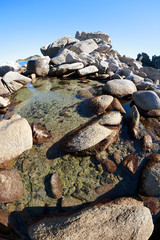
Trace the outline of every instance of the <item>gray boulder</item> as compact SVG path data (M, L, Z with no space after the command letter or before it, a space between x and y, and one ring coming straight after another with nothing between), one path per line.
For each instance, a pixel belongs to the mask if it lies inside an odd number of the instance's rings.
M96 64L96 60L95 56L91 55L93 54L89 54L87 53L83 52L77 56L79 56L79 57L83 62L85 66L88 65L95 65Z
M27 71L28 69L31 73L35 73L38 76L43 76L41 77L48 75L49 71L49 67L50 59L47 55L46 57L41 57L35 60L32 60L28 61L27 67Z
M56 55L56 56L51 59L50 63L54 65L59 65L63 63L66 63L66 58L67 54L71 51L67 49L63 49L63 50Z
M74 38L70 36L65 36L52 43L44 46L40 49L43 55L45 56L49 56L51 58L55 57L58 53L59 53L65 48L67 48L73 45L74 43L79 42L79 40Z
M31 82L31 78L26 77L16 72L15 72L12 71L8 72L4 75L2 79L0 79L0 96L7 96L23 87L25 85L26 85Z
M97 38L101 39L107 42L107 43L111 43L111 41L110 36L100 31L96 32L89 32L91 33L77 31L75 37L80 40L82 41L83 40Z
M147 161L141 173L139 181L139 186L138 191L141 195L154 196L159 195L160 193L160 154L158 154L154 153L148 157Z
M134 84L137 85L143 82L144 80L145 79L137 75L131 75L127 77L127 79L133 81Z
M84 209L69 216L62 216L49 218L45 218L33 224L29 228L29 234L30 238L35 240L42 239L46 239L65 240L69 239L80 240L102 240L106 239L111 240L148 240L153 232L154 224L153 226L152 216L149 209L145 207L141 206L115 205L110 206L102 205L98 207L92 207Z
M98 68L95 66L89 66L84 68L83 68L77 71L80 76L84 76L90 74L98 72Z
M152 88L153 84L153 83L145 81L146 82L141 82L140 84L136 85L138 91L139 90L147 90Z
M144 67L143 70L147 75L147 77L155 81L158 79L160 80L160 69L156 69L151 67Z
M95 114L99 114L104 113L107 108L109 107L113 100L113 97L109 95L100 95L102 96L97 96L92 98L88 100L88 105Z
M137 91L137 89L135 85L132 81L124 79L123 80L119 79L113 79L115 80L111 80L107 82L103 88L103 89L106 93L119 98L125 97L131 95L135 92Z
M70 47L70 50L76 52L78 54L83 53L81 52L90 53L92 52L98 48L98 46L94 40L92 39L88 39L84 41L80 41L74 44Z
M6 73L10 71L14 71L17 72L21 70L21 68L20 64L16 63L18 62L13 62L9 61L11 62L6 62L6 64L5 65L1 65L0 68L0 76L3 77Z
M99 73L106 73L107 70L109 66L109 63L105 61L101 60L101 62L100 60L98 65Z
M160 99L156 93L153 91L149 90L147 91L139 91L134 93L133 95L133 99L136 105L141 109L147 111L154 109L160 109Z
M33 143L32 137L32 133L31 128L27 120L18 115L13 115L10 119L6 119L1 121L0 124L0 136L1 134L0 143L0 147L1 151L0 158L0 166L4 166L8 164L8 162L12 161L21 154L25 151L31 148L32 148L32 141Z
M102 125L109 125L113 126L114 125L118 125L120 124L122 120L122 116L119 111L112 111L107 113L100 119L99 124Z

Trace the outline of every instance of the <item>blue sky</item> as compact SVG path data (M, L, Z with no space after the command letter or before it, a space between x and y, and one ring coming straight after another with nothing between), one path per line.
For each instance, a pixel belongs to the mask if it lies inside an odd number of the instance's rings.
M139 52L145 52L149 54L149 56L156 55L160 55L160 13L160 1L158 0L103 0L62 0L57 1L53 0L2 0L0 3L0 63L1 64L9 60L16 60L19 58L24 58L36 54L40 54L40 47L44 45L55 41L63 36L68 35L74 37L77 30L89 32L102 31L110 35L112 43L113 49L117 50L120 54L135 58Z

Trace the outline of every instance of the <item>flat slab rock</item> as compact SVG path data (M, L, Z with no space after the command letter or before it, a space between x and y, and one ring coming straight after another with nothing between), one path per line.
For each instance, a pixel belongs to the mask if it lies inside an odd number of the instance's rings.
M104 240L143 240L148 240L151 235L153 231L153 226L152 217L149 209L145 207L137 206L123 206L119 205L115 206L109 206L103 205L99 207L92 207L88 209L85 209L70 216L55 217L49 218L45 218L38 222L30 226L29 231L29 235L31 239L37 240L41 239L68 240Z
M120 129L119 125L115 127L113 126L102 126L105 125L110 125L111 123L111 117L115 117L116 124L121 122L122 118L120 113L116 111L117 112L112 112L104 114L101 118L95 118L95 120L92 120L86 123L75 129L63 137L60 142L60 145L64 151L69 152L77 152L81 151L86 150L95 146L101 142L103 140L110 137L111 135L114 139L115 135L117 135ZM111 137L110 141L113 141L112 137Z

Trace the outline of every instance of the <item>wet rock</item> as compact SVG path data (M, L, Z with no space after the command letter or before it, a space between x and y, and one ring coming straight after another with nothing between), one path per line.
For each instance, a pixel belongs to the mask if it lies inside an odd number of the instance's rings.
M12 169L10 170L1 170L0 173L0 203L7 202L12 202L18 200L22 197L23 193L23 186L21 178L19 174L16 169Z
M107 42L107 43L111 43L110 36L105 33L101 32L102 31L94 32L83 32L77 31L75 37L80 40L82 41L83 40L97 38L101 39Z
M6 98L0 97L0 108L5 108L6 107L10 104L10 100Z
M154 109L160 109L160 99L156 93L153 91L149 90L147 91L139 91L134 93L133 95L133 99L135 103L140 109L148 111Z
M69 211L73 210L72 211L81 207L83 202L79 199L71 196L67 196L63 198L62 199L62 207L63 211Z
M53 195L56 199L60 199L62 196L62 189L59 178L57 171L56 173L55 173L52 175L50 183L51 183L51 190Z
M65 48L67 48L73 45L74 43L79 42L79 40L74 38L70 36L65 36L61 38L50 44L44 45L46 46L41 47L41 51L44 56L49 56L51 58L55 57L58 53L59 53Z
M116 163L119 164L121 163L122 158L119 153L115 152L114 151L113 157Z
M143 151L146 152L150 152L151 150L153 145L152 138L149 134L145 134L141 139L141 143Z
M116 165L112 160L108 159L108 160L104 162L106 163L104 163L106 167L108 172L112 173L116 171L117 170L117 166Z
M160 109L151 109L153 110L149 110L147 113L148 116L151 117L160 117Z
M80 76L84 76L90 74L98 72L98 68L95 66L89 66L84 68L83 68L77 71Z
M134 174L135 174L138 168L138 157L136 153L131 153L131 154L125 157L123 161L123 166L127 168L128 170Z
M42 123L37 123L35 122L31 124L31 126L33 137L33 143L37 144L41 144L45 142L47 139L51 137L51 132L47 130L45 125L40 124Z
M6 119L1 121L0 124L0 132L1 136L0 141L0 147L1 151L0 158L0 168L6 167L8 163L17 157L25 151L31 148L32 148L32 133L31 128L26 119L20 117L22 116L18 115L13 115L10 119Z
M113 98L113 100L111 104L111 107L115 110L119 111L123 114L126 114L126 112L121 104L117 98Z
M21 68L20 64L16 63L18 62L13 62L9 61L8 63L7 61L5 65L1 65L0 68L0 76L3 77L7 72L12 71L17 72L21 70Z
M99 96L92 98L88 100L88 104L91 109L94 113L98 115L99 114L104 113L105 111L112 102L113 101L113 97L109 95L102 95L100 96Z
M100 151L102 152L97 152L96 154L96 158L99 162L104 163L108 160L108 155L106 151Z
M150 209L152 215L153 213L154 215L157 214L160 210L158 200L157 198L151 197L141 196L142 199L144 203L144 207L145 206Z
M41 57L35 60L32 60L28 61L27 67L27 71L28 69L31 73L35 73L38 76L44 77L44 76L48 75L50 68L49 70L49 66L50 58L47 56L43 57Z
M100 186L96 188L96 193L100 195L102 195L108 192L114 188L116 186L113 184L105 184L102 186Z
M138 240L148 240L152 233L154 228L153 224L152 217L148 208L144 207L136 206L123 206L119 205L109 206L104 205L97 207L92 207L83 210L70 216L47 218L43 219L36 223L30 226L29 231L29 235L31 238L36 240L45 238L52 239L61 239L63 240L68 238L77 240L90 239L100 240L105 239L114 239L131 240L129 239Z
M133 136L135 138L137 138L139 133L139 129L140 115L138 110L136 106L134 105L130 108L129 117L129 124L128 122L129 131L132 137Z
M153 154L149 156L145 165L141 172L141 175L139 181L139 186L138 191L141 195L148 196L152 196L159 195L160 193L160 154Z
M132 81L128 80L114 79L116 80L111 80L106 83L103 89L106 93L119 98L126 97L131 95L135 92L137 91L136 87L134 83Z
M62 75L68 73L69 73L76 70L83 69L84 66L83 63L77 62L78 63L64 64L61 65L57 68L56 73L58 75Z
M78 54L83 53L81 52L90 53L92 52L98 48L98 46L94 40L92 39L86 39L88 40L80 41L76 43L71 46L70 50Z

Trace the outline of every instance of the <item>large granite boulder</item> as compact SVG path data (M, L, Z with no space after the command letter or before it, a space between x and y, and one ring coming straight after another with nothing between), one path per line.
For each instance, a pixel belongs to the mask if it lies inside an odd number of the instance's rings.
M22 116L18 115L14 115L9 119L5 119L0 122L0 136L1 134L0 143L0 147L1 151L0 158L0 168L2 168L6 166L17 157L25 151L31 148L32 148L32 141L33 143L32 136L32 131L30 126L26 119L20 117Z
M23 193L23 184L20 176L16 169L7 169L5 170L1 170L0 173L0 203L7 202L12 202L18 200L22 197Z
M71 50L77 53L78 54L83 53L81 52L90 53L92 52L98 48L98 46L94 40L92 39L87 39L87 40L77 42L77 43L74 44L70 47L70 51Z
M42 239L47 239L64 240L68 239L81 240L92 240L90 239L99 240L109 239L116 240L114 239L121 240L148 240L152 233L154 227L151 214L149 209L145 207L141 206L113 205L115 206L102 205L98 207L91 207L80 211L73 214L69 216L67 215L55 216L51 218L45 218L30 226L29 229L29 234L30 238L35 240Z
M75 37L80 40L82 41L83 40L97 38L101 39L107 42L107 43L111 43L111 41L110 36L105 33L101 32L102 31L94 32L89 32L91 33L77 31Z
M98 58L90 54L83 52L78 55L81 60L82 60L86 67L86 65L95 65L96 63L96 58Z
M85 154L86 152L90 152L90 154L95 154L96 150L103 150L108 148L115 140L119 132L121 127L120 123L122 119L118 114L118 117L116 114L116 119L117 121L117 117L119 122L116 122L116 126L112 126L114 125L114 123L110 125L109 122L111 122L110 119L110 113L112 116L112 112L111 112L104 114L101 118L97 118L86 123L75 129L63 137L60 141L60 145L62 149L66 152L82 152L82 150Z
M133 94L133 99L135 103L138 107L139 108L143 110L147 111L155 109L160 109L160 99L157 94L153 91L149 90L145 91L138 91Z
M160 154L156 154L156 153L149 156L145 165L143 169L142 170L139 181L139 185L138 192L142 195L151 196L155 196L160 194Z
M0 79L0 96L5 96L9 95L14 92L18 90L24 86L25 85L26 85L31 82L31 78L26 77L16 72L11 71L9 72L8 72L4 75L2 79Z
M132 81L124 79L123 80L121 79L113 79L115 80L111 80L107 82L103 88L104 92L106 92L106 93L114 96L120 98L126 97L132 95L135 91L136 93L137 89L135 85Z
M8 63L7 61L5 65L1 65L0 68L0 76L3 77L6 73L10 71L14 71L17 72L21 70L21 66L16 62L9 61Z
M28 61L27 67L27 71L28 69L31 73L35 73L38 76L43 76L41 77L48 75L49 71L49 68L50 58L47 56L43 57L41 57L35 60L32 60Z
M51 58L55 57L57 54L61 52L64 48L68 48L74 44L74 43L79 42L79 40L74 38L70 36L65 36L61 38L50 44L44 45L46 46L41 47L41 51L44 56L49 56Z

